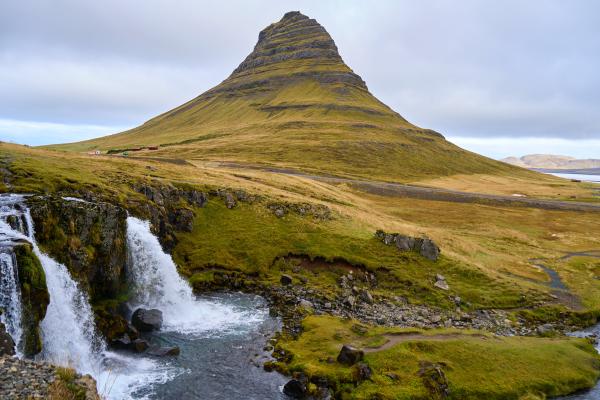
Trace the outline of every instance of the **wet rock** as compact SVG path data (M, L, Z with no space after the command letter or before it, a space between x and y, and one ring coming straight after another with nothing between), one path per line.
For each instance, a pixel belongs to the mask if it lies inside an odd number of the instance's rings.
M364 356L364 352L349 345L343 345L343 346L337 358L337 362L346 365L353 365L362 360Z
M111 341L110 344L112 348L123 350L127 350L131 349L132 342L129 336L130 335L125 334L124 335L118 338Z
M6 355L11 356L15 354L15 344L12 338L6 331L4 324L0 322L0 356ZM0 309L0 314L2 311Z
M159 330L162 326L163 319L161 311L156 309L145 309L139 308L133 313L131 321L135 328L141 332L147 332L155 330Z
M152 347L146 351L146 354L159 357L172 356L178 356L180 353L180 349L177 345L172 347Z
M286 274L282 274L280 279L280 283L285 286L290 285L291 285L293 280L291 276Z
M308 393L308 390L306 381L301 379L292 379L286 383L283 389L283 393L288 396L295 399L302 399L306 397Z
M141 353L145 351L150 347L148 342L146 340L140 339L136 339L131 342L131 348L136 352Z

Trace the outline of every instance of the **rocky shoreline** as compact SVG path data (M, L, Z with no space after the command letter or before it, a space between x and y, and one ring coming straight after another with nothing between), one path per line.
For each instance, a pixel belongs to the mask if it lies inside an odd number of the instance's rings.
M443 328L472 329L483 330L501 336L559 335L582 328L565 322L547 322L537 324L520 317L516 317L512 310L494 309L466 311L461 308L462 301L459 297L452 298L456 305L455 309L445 309L411 303L405 298L396 296L383 298L378 296L374 297L368 289L358 289L355 274L348 274L340 278L340 291L336 298L332 300L317 290L305 287L302 280L282 273L281 285L269 285L256 282L242 274L224 271L219 273L215 272L215 281L205 282L195 287L196 293L204 293L214 291L238 291L260 295L268 301L272 313L282 317L284 333L296 336L301 333L301 322L307 314L329 315L356 320L367 324L392 327L428 329ZM374 275L366 274L368 283L373 284ZM351 280L355 282L355 287L348 284Z
M73 371L46 363L41 363L24 359L20 359L5 355L0 357L0 398L6 400L40 399L59 400L75 399L82 400L100 400L96 387L96 382L90 375L78 375Z

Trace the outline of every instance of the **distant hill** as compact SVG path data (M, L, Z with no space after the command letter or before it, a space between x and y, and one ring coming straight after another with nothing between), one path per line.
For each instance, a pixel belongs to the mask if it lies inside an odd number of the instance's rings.
M537 169L556 169L560 170L575 169L587 169L600 168L600 159L576 159L572 157L560 155L536 154L532 154L530 155L526 155L519 158L515 157L508 157L501 160L506 163L526 168Z
M141 153L155 157L210 161L223 161L282 166L313 172L401 181L459 174L485 173L490 174L520 174L527 173L506 164L466 151L447 141L437 132L415 126L373 96L362 79L344 63L332 38L318 22L298 12L289 12L278 22L270 25L261 32L254 50L222 83L184 104L152 119L137 128L102 138L71 144L48 146L55 149L74 151L96 150L117 152L138 147L158 147Z

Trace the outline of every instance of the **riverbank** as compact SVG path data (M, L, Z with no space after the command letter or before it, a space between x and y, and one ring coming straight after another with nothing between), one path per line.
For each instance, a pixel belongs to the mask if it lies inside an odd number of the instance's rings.
M4 400L42 399L51 400L100 400L95 381L90 375L82 375L69 368L59 367L50 364L21 359L10 356L0 356L0 398Z

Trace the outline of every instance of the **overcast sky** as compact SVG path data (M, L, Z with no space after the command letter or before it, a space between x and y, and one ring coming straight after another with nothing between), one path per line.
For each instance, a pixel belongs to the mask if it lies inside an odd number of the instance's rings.
M595 0L439 1L297 1L101 0L0 0L0 140L34 144L74 141L116 132L137 125L200 94L225 79L254 47L259 31L289 10L299 10L320 22L331 33L346 63L367 82L371 92L414 124L439 131L459 145L495 158L536 152L600 158L600 2Z

